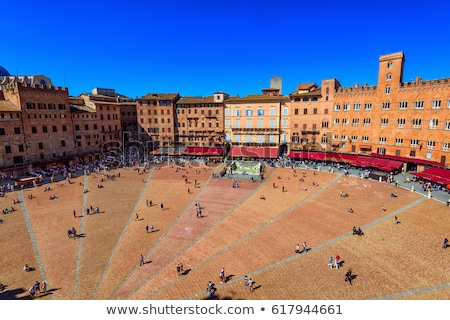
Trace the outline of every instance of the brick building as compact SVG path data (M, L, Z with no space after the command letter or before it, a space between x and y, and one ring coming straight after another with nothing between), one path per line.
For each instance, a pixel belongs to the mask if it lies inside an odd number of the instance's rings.
M399 52L380 56L379 61L378 81L377 86L357 85L346 88L339 87L334 96L332 135L332 144L337 152L384 156L393 156L406 161L425 160L449 165L450 137L450 78L423 81L419 75L414 81L403 82L403 75L405 56L403 52Z
M175 110L176 120L175 128L179 143L187 147L200 147L207 148L222 147L225 138L224 129L224 102L229 98L228 94L221 92L216 92L213 96L201 97L182 97L177 101Z
M334 78L329 80L323 80L320 89L315 83L301 84L297 85L297 90L290 94L290 110L289 114L290 118L290 150L304 150L309 151L330 150L331 146L331 129L334 94L340 86L339 82Z
M176 124L175 106L180 97L178 93L150 93L142 97L136 99L137 106L138 132L138 138L147 145L149 151L157 150L160 147L172 147L177 141L175 122Z
M69 162L74 153L74 145L72 121L70 115L68 88L54 87L50 79L42 75L22 76L12 76L4 75L0 77L2 92L0 99L1 113L5 119L11 120L2 122L4 135L2 139L1 164L6 171L11 170L14 175L21 175L31 170L37 162L42 168L54 162Z
M119 101L113 89L102 89L94 88L91 94L82 94L78 97L70 97L71 115L74 129L75 151L79 162L89 161L101 159L105 155L119 156L123 151L123 141L121 117L121 108L122 102Z

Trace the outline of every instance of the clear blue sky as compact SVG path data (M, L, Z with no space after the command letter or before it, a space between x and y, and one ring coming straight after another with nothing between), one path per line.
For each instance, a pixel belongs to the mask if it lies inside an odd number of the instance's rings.
M150 93L178 92L183 96L208 96L217 91L243 96L256 93L269 86L271 77L280 76L283 80L283 95L294 91L299 83L319 82L324 79L337 78L344 87L360 84L376 85L379 55L403 51L406 57L404 82L419 76L426 80L450 77L450 6L449 1L412 2L408 1L323 1L211 0L85 1L35 1L25 0L20 2L6 1L1 5L2 29L0 64L13 75L42 74L51 78L54 85L68 87L70 95L76 96L95 88L113 88L117 92L133 98Z

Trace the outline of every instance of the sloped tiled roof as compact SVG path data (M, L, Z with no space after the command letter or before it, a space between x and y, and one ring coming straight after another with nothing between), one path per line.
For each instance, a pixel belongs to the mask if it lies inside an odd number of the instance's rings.
M178 93L166 93L168 94L160 93L148 93L148 94L140 98L136 98L138 99L145 100L173 100L180 96L179 95Z
M20 108L19 108L16 106L11 102L7 100L0 100L0 111L7 112L21 112Z
M287 96L272 96L260 94L251 94L241 98L239 97L234 97L227 100L225 101L228 102L234 103L255 102L267 102L290 101L290 98Z

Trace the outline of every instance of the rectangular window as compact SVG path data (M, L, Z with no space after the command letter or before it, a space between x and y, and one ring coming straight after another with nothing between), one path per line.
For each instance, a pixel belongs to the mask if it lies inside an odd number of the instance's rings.
M52 130L53 132L57 132L57 126L52 126Z
M419 140L417 139L411 139L410 142L410 147L418 147L419 143Z
M413 128L417 128L421 126L421 119L413 119L412 122L412 126Z
M340 120L336 118L334 119L333 120L333 125L336 125L334 126L339 125L340 121Z
M14 133L16 134L20 134L21 131L19 127L14 127Z
M21 144L19 145L18 146L18 151L20 152L24 152L24 146L25 145Z
M432 109L440 109L441 104L441 100L433 100L432 103Z
M371 120L370 118L366 118L364 119L363 120L363 125L366 126L370 126Z
M274 119L270 119L270 128L275 128L275 120Z
M356 103L352 106L354 106L354 110L357 111L359 111L361 107L359 103Z
M44 147L43 148L43 143L41 142L38 143L38 148L42 150Z
M435 141L427 141L427 149L434 149L435 147L435 143L436 145Z
M282 121L282 125L283 127L287 127L287 119L283 119Z
M0 135L5 135L5 129L4 128L0 128Z
M449 151L450 149L450 143L448 142L443 142L442 145L442 151Z
M382 105L382 110L389 110L390 106L390 103L388 102L384 102Z
M340 105L339 104L335 104L334 107L334 111L340 111Z
M251 120L246 120L246 128L251 128Z
M381 118L381 124L380 122L381 127L387 127L388 123L388 119L387 118L383 118L382 120Z
M43 128L43 133L47 133L48 132L47 127L48 126L43 126L42 130Z
M432 119L430 120L430 124L429 128L432 129L437 129L438 125L438 119Z
M365 103L364 108L366 110L372 110L372 103Z
M450 130L450 121L446 121L445 123L444 130Z
M343 110L346 111L350 110L350 104L347 103L343 105Z
M294 114L297 115L298 115L298 111L299 111L297 107L295 110L294 108ZM450 105L450 101L449 99L449 103ZM450 107L449 106L449 108L450 108Z
M405 101L401 101L403 102L399 102L399 109L402 110L406 110L407 108L407 104L409 104Z
M401 138L396 138L395 141L395 145L397 146L401 146L403 143L403 139Z
M66 145L66 144L65 140L61 140L61 147L65 147Z
M308 114L308 109L306 108L303 109L303 114L306 115Z
M362 136L362 142L363 142L367 143L369 140L369 136Z
M397 127L402 128L404 127L406 123L406 119L399 119L401 118L397 119Z
M344 118L343 120L342 118L342 124L343 126L347 126L349 123L349 119L348 118Z
M360 123L359 118L355 118L357 119L352 119L352 125L355 126L359 126L359 121Z
M385 144L387 140L386 137L379 137L379 143L381 144Z
M415 109L423 109L424 107L424 101L416 101L415 104Z
M5 153L11 153L11 146L5 146Z

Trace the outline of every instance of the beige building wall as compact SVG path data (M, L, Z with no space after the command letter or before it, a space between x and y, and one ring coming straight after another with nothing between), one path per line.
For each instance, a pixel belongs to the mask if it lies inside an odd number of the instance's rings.
M278 95L279 90L264 89L262 94L258 95L249 95L243 98L237 97L232 97L225 102L225 133L227 141L236 145L278 147L280 144L287 143L289 138L289 112L290 98L287 96L282 96Z

